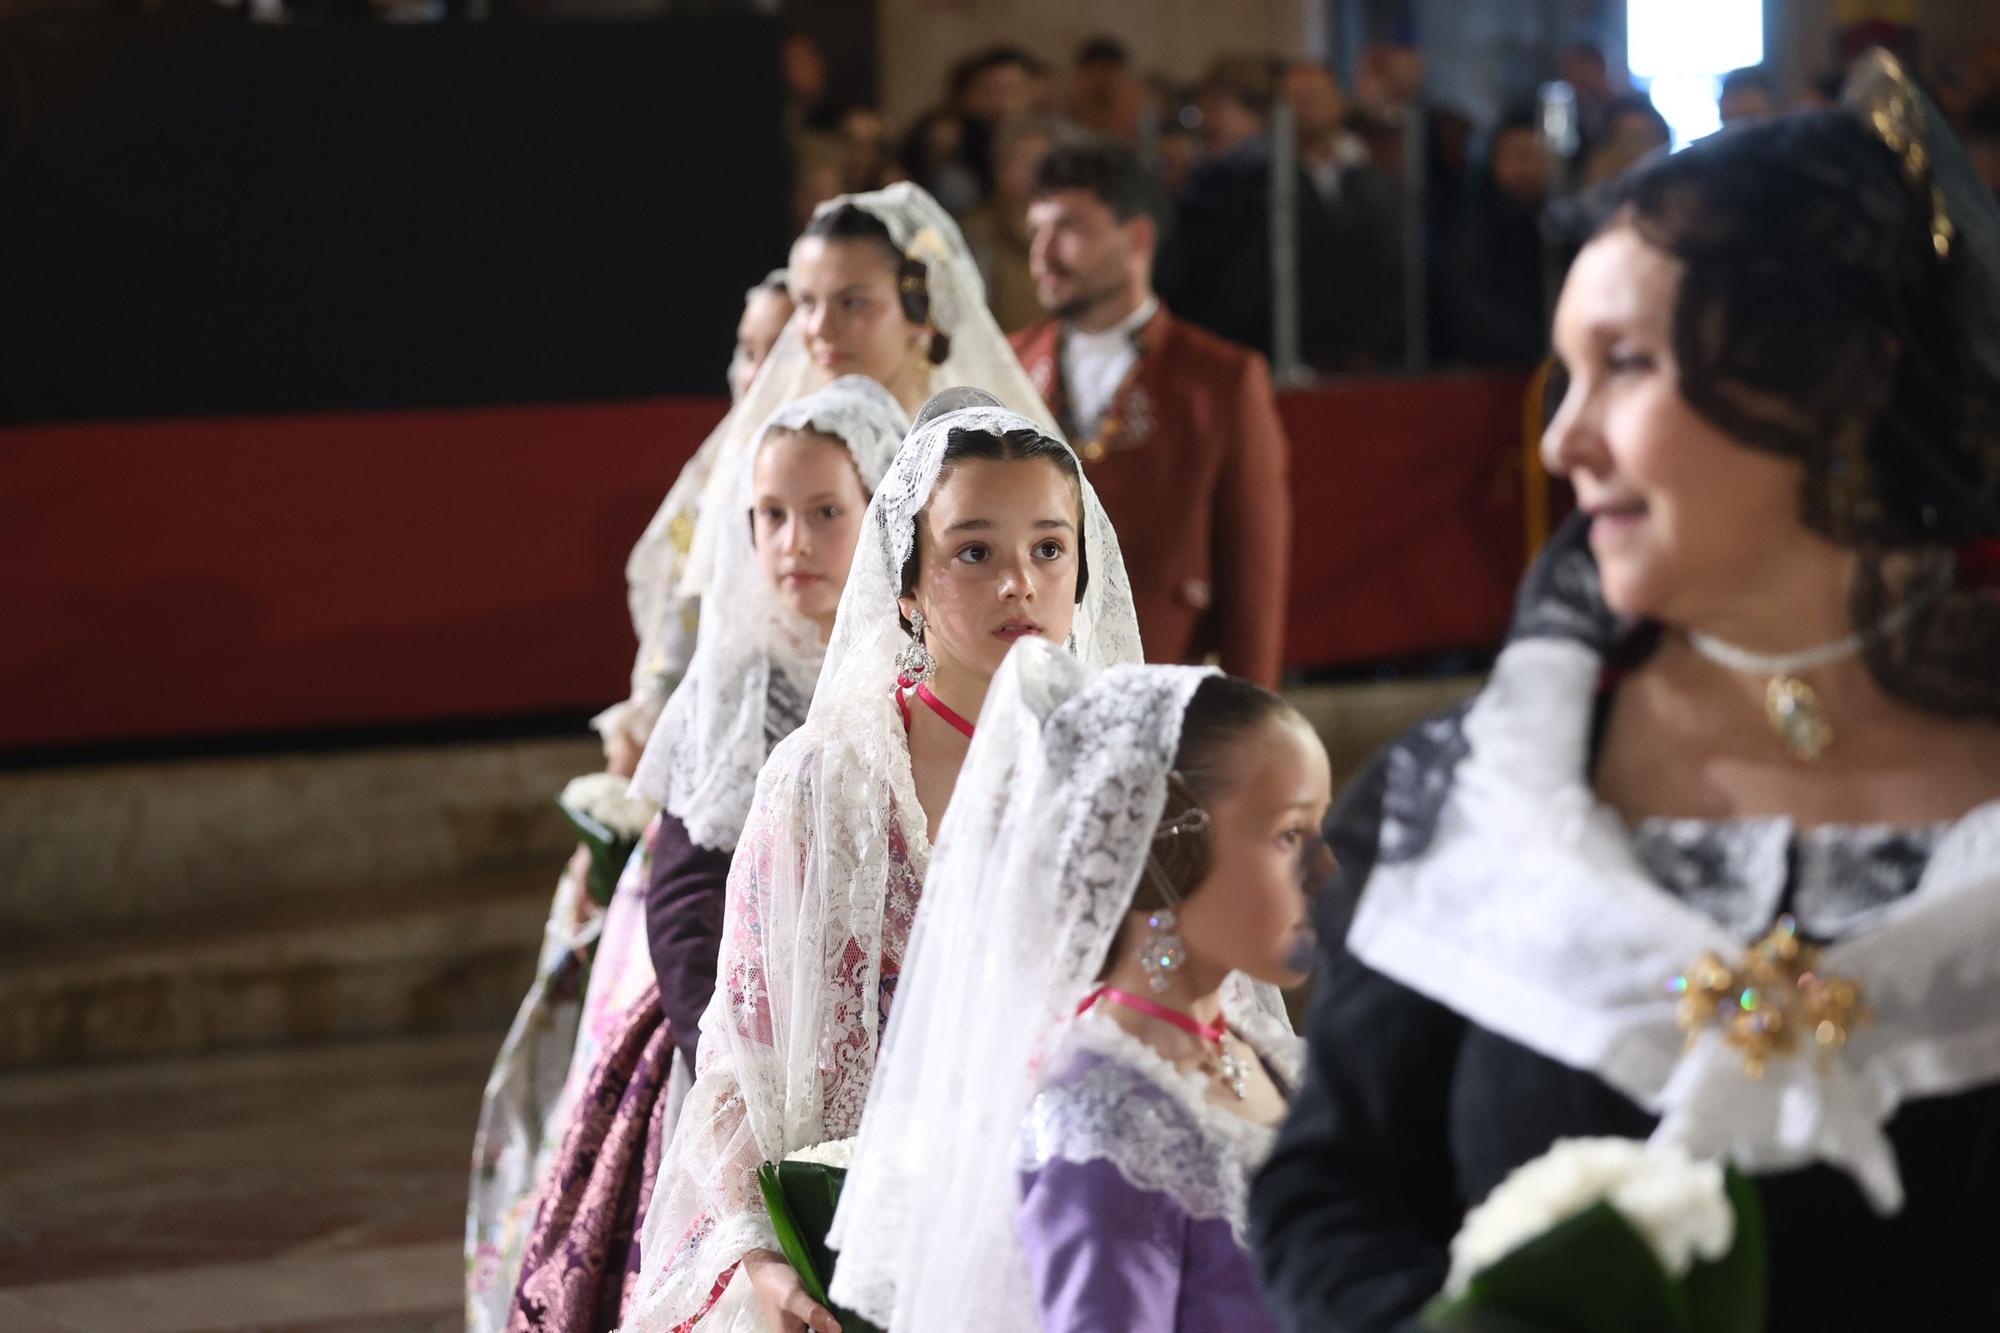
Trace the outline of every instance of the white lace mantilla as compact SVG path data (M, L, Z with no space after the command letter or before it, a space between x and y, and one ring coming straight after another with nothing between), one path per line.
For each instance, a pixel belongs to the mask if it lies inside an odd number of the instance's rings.
M1021 1202L1014 1152L1038 1090L1038 1072L1062 1067L1077 1007L1094 983L1131 903L1158 828L1187 703L1212 671L1190 667L1119 666L1095 675L1054 644L1026 639L1012 648L989 690L943 826L831 1240L841 1254L831 1295L843 1306L891 1328L951 1328L968 1333L1030 1333L1036 1326L1033 1286L1015 1227ZM1214 1143L1248 1145L1259 1130L1175 1111L1199 1131L1179 1143L1191 1153L1182 1178L1163 1165L1141 1171L1148 1184L1174 1191L1205 1216L1241 1216L1242 1178L1230 1185L1216 1165ZM1277 992L1235 974L1223 987L1223 1009L1237 1034L1282 1065L1293 1038ZM1131 1114L1167 1107L1162 1091L1132 1084ZM1193 1108L1201 1097L1189 1077L1166 1069L1165 1082ZM1143 1067L1150 1051L1117 1046L1119 1068ZM1171 1115L1152 1126L1143 1144L1171 1142ZM1238 1195L1233 1206L1217 1202L1225 1188Z
M772 429L813 430L845 444L866 492L880 485L909 425L894 398L878 383L860 376L846 376L777 410L735 464L718 511L727 518L718 540L718 565L707 598L691 663L655 725L631 785L681 821L693 843L718 851L734 848L753 803L756 779L771 748L802 723L826 653L817 626L787 606L766 576L756 554L750 523L757 453Z
M631 1333L673 1329L707 1309L715 1281L750 1248L775 1246L756 1183L756 1168L798 1149L854 1134L876 1073L882 976L900 967L931 855L894 691L896 654L906 639L896 616L903 564L953 430L1031 430L1034 422L1001 408L943 412L919 425L903 445L869 506L807 723L775 748L761 772L730 873L716 995L703 1015L696 1082L662 1161L640 1244L644 1262L626 1318ZM1077 669L1139 658L1137 622L1115 535L1086 479L1080 493L1092 575L1073 621ZM893 1013L909 1007L904 976ZM958 818L956 796L943 828Z
M1598 802L1587 781L1591 707L1602 659L1583 643L1531 637L1508 646L1463 725L1467 747L1426 851L1374 867L1347 942L1359 959L1493 1031L1574 1068L1589 1070L1662 1118L1657 1137L1761 1172L1823 1161L1850 1173L1884 1214L1900 1210L1903 1184L1884 1127L1901 1103L2000 1081L2000 800L1980 807L1939 833L1915 891L1870 913L1864 927L1825 948L1820 971L1858 983L1875 1017L1824 1063L1810 1055L1773 1060L1757 1079L1713 1028L1686 1045L1667 982L1711 953L1733 964L1768 920L1733 933L1653 880L1621 818Z
M1276 1128L1257 1125L1209 1101L1210 1077L1197 1070L1181 1070L1109 1019L1093 1012L1077 1022L1068 1047L1073 1055L1101 1057L1078 1074L1067 1075L1037 1094L1022 1125L1014 1162L1018 1170L1035 1171L1058 1159L1081 1164L1105 1160L1135 1189L1165 1195L1195 1220L1226 1220L1239 1245L1249 1245L1247 1206L1250 1177L1270 1154ZM1276 1065L1278 1053L1258 1052Z

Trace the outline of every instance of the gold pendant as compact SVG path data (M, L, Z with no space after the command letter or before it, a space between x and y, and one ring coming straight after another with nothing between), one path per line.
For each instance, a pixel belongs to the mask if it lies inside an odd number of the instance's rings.
M1833 728L1815 691L1796 677L1781 675L1770 679L1766 695L1766 712L1768 723L1784 744L1792 758L1809 763L1817 760L1834 740Z

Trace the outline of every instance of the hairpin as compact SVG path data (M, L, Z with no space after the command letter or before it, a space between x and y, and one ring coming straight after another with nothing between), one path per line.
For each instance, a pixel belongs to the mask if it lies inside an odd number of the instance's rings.
M1949 257L1956 230L1948 211L1942 190L1931 177L1932 160L1925 139L1927 118L1922 97L1894 54L1878 48L1868 57L1881 79L1870 86L1865 106L1859 108L1869 129L1900 159L1906 177L1913 189L1930 193L1932 247L1940 259Z

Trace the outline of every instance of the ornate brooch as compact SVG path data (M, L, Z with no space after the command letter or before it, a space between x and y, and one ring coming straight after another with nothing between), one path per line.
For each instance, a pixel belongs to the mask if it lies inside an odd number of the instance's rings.
M1719 1029L1723 1040L1742 1055L1746 1075L1758 1079L1770 1059L1794 1056L1808 1040L1823 1062L1843 1047L1850 1032L1873 1018L1857 983L1820 971L1820 948L1799 940L1795 919L1785 914L1734 968L1712 953L1668 983L1669 992L1679 997L1677 1020L1690 1045L1706 1030Z

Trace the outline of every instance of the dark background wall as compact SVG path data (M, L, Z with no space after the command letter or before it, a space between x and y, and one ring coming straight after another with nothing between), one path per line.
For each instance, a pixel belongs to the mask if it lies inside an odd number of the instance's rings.
M742 289L784 257L789 201L774 23L720 14L621 22L314 28L19 21L0 26L0 422L556 401L718 391Z

